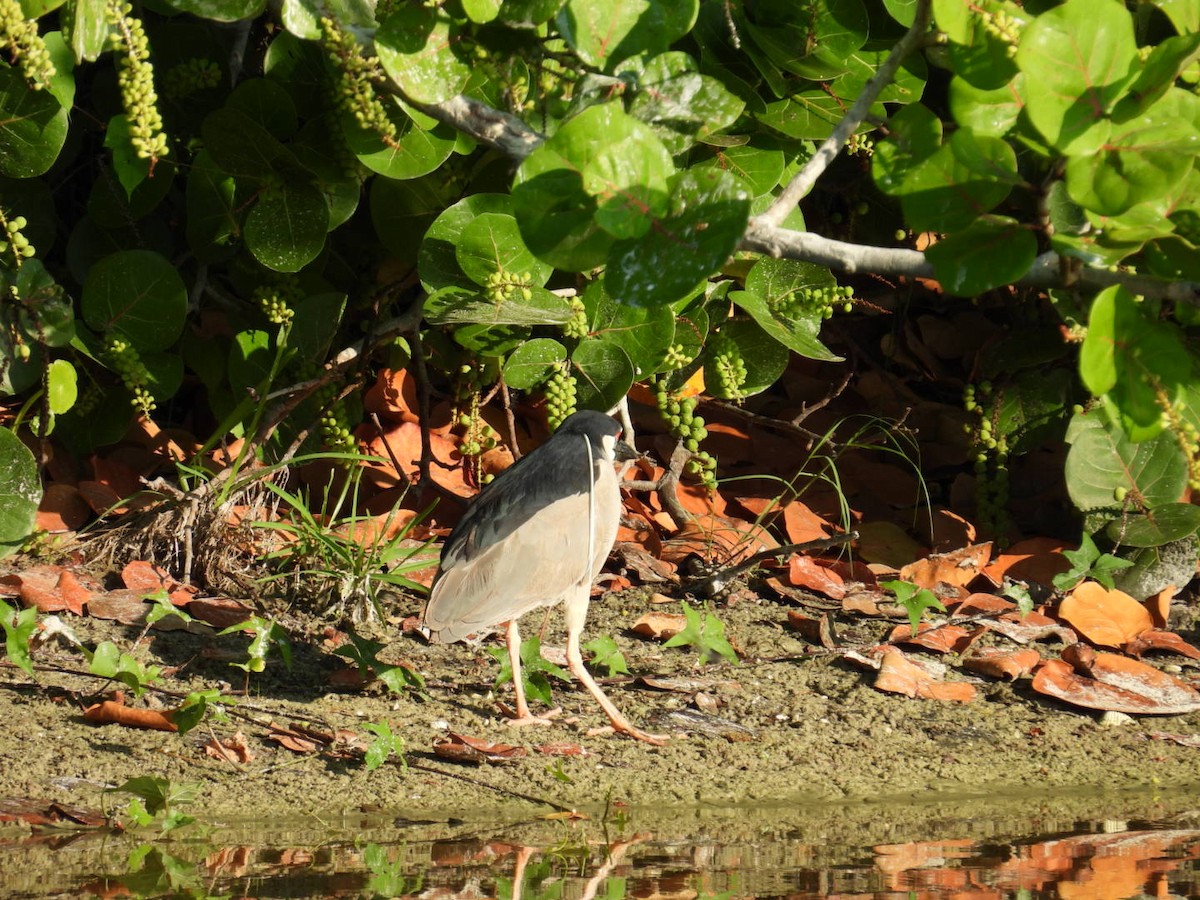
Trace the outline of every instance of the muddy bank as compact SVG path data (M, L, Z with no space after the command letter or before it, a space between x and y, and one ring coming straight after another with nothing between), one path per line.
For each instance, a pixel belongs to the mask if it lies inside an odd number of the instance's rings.
M980 698L969 704L914 700L875 691L867 675L838 660L813 655L811 646L784 629L785 609L771 601L744 601L718 612L747 663L699 666L692 650L666 649L625 630L649 606L644 598L610 596L593 604L587 635L613 634L634 674L689 675L703 680L719 714L749 730L746 740L678 733L661 749L620 737L586 733L606 721L590 697L572 685L553 686L562 714L549 727L507 728L491 687L497 666L485 647L427 646L415 638L395 634L381 659L405 662L426 677L428 699L371 689L356 694L332 691L329 677L342 663L323 646L318 622L295 623L292 671L276 659L250 680L250 694L232 708L249 718L207 722L184 736L84 723L81 706L103 686L97 680L63 671L41 670L35 683L10 665L0 669L0 763L7 774L6 794L92 805L111 803L101 788L144 774L201 784L198 806L208 816L324 814L380 809L458 811L535 808L538 797L568 807L595 808L608 800L640 806L898 799L934 794L987 796L1025 788L1112 790L1149 786L1174 793L1200 783L1200 750L1148 738L1150 732L1200 735L1200 713L1102 724L1098 714L1068 709L1016 685L979 680ZM176 693L241 684L241 672L220 657L245 646L246 638L152 631L142 646L131 645L141 630L87 618L68 621L84 642L108 639L168 673L158 683ZM385 721L402 737L413 765L407 772L390 763L368 773L358 759L296 754L268 740L267 722L305 722L321 728L361 730L363 723ZM431 746L448 731L528 747L529 755L508 765L468 766L435 758ZM692 696L622 682L609 685L609 695L632 720L660 730L670 725L669 711L689 706ZM236 765L206 756L203 743L237 731L244 733L254 759ZM69 671L85 668L78 652L51 645L38 651L37 663ZM535 748L548 743L577 744L583 755L548 756ZM546 647L561 645L563 634L556 614L545 634ZM176 699L151 696L152 701L172 706ZM394 609L396 618L417 611Z

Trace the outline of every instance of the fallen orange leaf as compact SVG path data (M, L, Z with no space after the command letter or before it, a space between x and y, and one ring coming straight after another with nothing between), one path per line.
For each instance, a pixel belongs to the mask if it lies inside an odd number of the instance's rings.
M1046 585L1051 584L1054 576L1070 569L1071 565L1062 552L1066 544L1059 540L1045 537L1036 537L1017 542L999 555L986 567L984 574L996 584L1002 583L1004 577Z
M1058 615L1090 642L1099 646L1119 647L1154 627L1151 616L1143 605L1120 590L1110 590L1095 582L1085 581L1080 584L1059 604Z
M898 625L889 633L888 642L912 644L942 653L962 653L978 635L958 625L934 625L927 623L920 623L917 635L913 636L910 623Z
M996 647L981 647L973 652L963 660L964 666L969 670L989 676L1014 681L1031 672L1042 659L1037 650L1030 648L1012 650Z
M83 713L84 720L92 724L116 724L145 729L177 732L178 728L171 719L173 710L157 710L127 707L122 692L115 692L112 699L103 701L86 708Z
M682 631L686 626L686 617L681 614L651 612L643 615L633 624L632 629L635 633L657 640L667 640Z
M804 587L827 596L835 600L841 600L846 593L843 579L832 569L822 566L809 557L792 554L789 562L788 581L792 586Z
M883 652L878 675L874 684L877 689L916 698L965 702L972 702L977 695L974 686L965 682L948 682L940 680L912 661L897 648L888 648Z
M1112 653L1097 653L1089 648L1082 648L1085 652L1076 655L1076 666L1086 674L1078 674L1067 660L1047 660L1039 666L1033 680L1034 690L1076 706L1085 708L1136 714L1176 715L1200 710L1200 693L1189 685L1145 664Z
M1177 654L1193 659L1200 659L1200 649L1185 641L1176 633L1158 630L1151 630L1143 633L1133 640L1125 644L1122 649L1127 653L1136 657L1141 657L1146 651L1155 650Z
M251 762L255 758L253 753L248 747L245 736L242 732L238 731L231 737L219 740L214 737L202 746L207 756L220 760L244 764Z
M901 567L900 578L932 591L940 584L948 584L955 587L964 587L980 575L990 559L992 547L991 541L979 544L970 545L948 553L931 555Z

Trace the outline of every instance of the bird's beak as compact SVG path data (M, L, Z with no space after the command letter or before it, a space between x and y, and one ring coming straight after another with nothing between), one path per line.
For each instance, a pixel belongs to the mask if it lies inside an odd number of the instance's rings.
M615 442L613 450L615 462L626 462L640 459L644 456L628 443L619 440Z

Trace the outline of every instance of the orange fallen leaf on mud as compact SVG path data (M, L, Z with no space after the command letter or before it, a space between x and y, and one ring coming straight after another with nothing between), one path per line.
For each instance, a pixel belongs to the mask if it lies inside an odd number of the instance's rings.
M972 702L976 696L974 685L964 682L948 682L942 680L911 660L897 648L887 648L882 655L879 670L874 685L877 689L916 698L962 702Z
M1011 579L1046 585L1051 584L1054 576L1070 569L1071 564L1062 552L1066 545L1060 540L1044 537L1035 537L1017 542L999 555L985 568L984 573L994 584L1000 584L1005 576Z
M245 764L251 762L255 757L248 745L244 733L238 731L233 736L222 739L212 738L202 746L204 750L209 757L224 761Z
M1120 647L1153 627L1152 618L1144 606L1128 594L1118 590L1110 590L1096 582L1086 581L1078 585L1059 605L1058 615L1090 642L1099 646Z
M1038 668L1033 679L1033 689L1041 693L1083 708L1147 715L1176 715L1200 710L1200 692L1186 683L1143 663L1113 653L1099 653L1081 645L1075 645L1067 651L1079 651L1064 659L1044 661Z
M947 584L956 587L964 587L981 574L991 558L992 546L991 542L971 545L946 553L934 554L901 567L900 580L908 581L922 588L933 590L941 584Z
M1176 633L1158 630L1151 630L1143 633L1133 640L1125 644L1122 649L1127 653L1139 658L1145 653L1152 650L1178 654L1193 659L1200 659L1200 649L1185 641Z
M250 607L231 598L218 598L193 599L187 605L187 611L193 618L219 629L225 629L253 618L255 611Z
M123 692L114 692L112 698L90 706L85 709L83 715L84 720L92 724L120 724L128 727L175 732L179 729L172 720L173 710L157 710L129 707L125 705Z
M906 623L897 626L889 633L888 642L910 644L919 646L942 653L963 653L979 635L981 631L970 631L961 626L952 624L938 625L920 623L917 634L913 637L911 625Z
M972 593L956 603L948 604L949 609L957 616L1003 615L1017 610L1016 604L1005 598L990 593Z
M683 630L686 626L686 617L681 614L652 612L643 615L633 624L632 629L637 634L657 640L664 641L669 639Z
M841 576L831 569L820 565L810 557L794 554L789 558L788 580L791 585L806 588L836 600L842 599L846 594L845 584Z
M546 755L553 756L585 756L590 755L589 751L581 745L567 742L552 742L539 745L535 748L536 752Z
M1041 657L1037 650L1030 648L1022 648L1014 650L997 647L980 647L963 660L963 665L971 671L988 676L1014 681L1023 676L1031 673L1040 661Z
M882 563L892 568L899 568L924 555L925 549L903 529L893 523L884 521L865 522L855 528L859 532L858 556L869 563Z
M833 630L831 615L816 617L809 616L797 610L787 610L787 623L789 627L798 632L809 641L829 649L834 649L837 645L837 640Z
M14 587L21 603L27 607L36 607L40 612L47 613L66 611L83 616L85 606L94 596L92 590L83 584L72 571L56 566L40 566L4 578L5 588L4 593L10 593Z
M479 765L486 763L501 764L514 761L527 755L527 750L523 747L491 742L480 739L451 732L445 737L434 739L433 746L434 754L442 758Z
M163 590L167 591L172 603L177 606L185 606L196 594L197 590L194 586L184 585L179 582L165 570L154 564L144 560L135 560L126 564L121 573L122 581L128 589L147 594Z
M1142 601L1150 614L1155 628L1166 629L1169 618L1171 600L1181 591L1174 585L1169 585L1157 594Z

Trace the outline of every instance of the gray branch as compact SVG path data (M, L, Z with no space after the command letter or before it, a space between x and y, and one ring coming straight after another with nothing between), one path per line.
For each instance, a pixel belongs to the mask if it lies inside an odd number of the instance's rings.
M812 157L759 219L760 224L771 227L778 227L803 198L808 195L817 180L837 156L847 141L866 117L882 91L892 82L901 64L926 39L930 24L932 0L918 0L912 26L895 46L887 58L866 85L850 109Z

